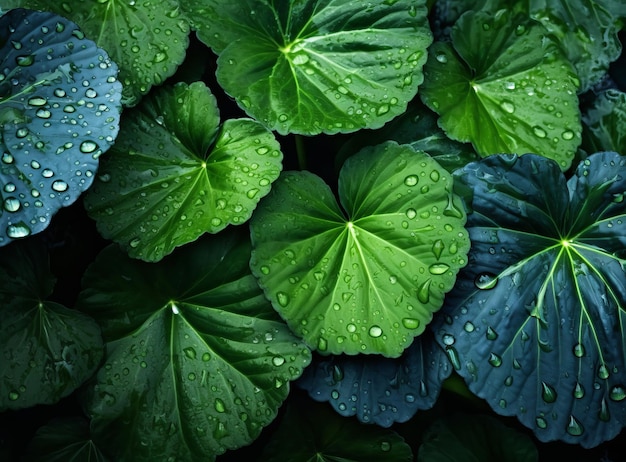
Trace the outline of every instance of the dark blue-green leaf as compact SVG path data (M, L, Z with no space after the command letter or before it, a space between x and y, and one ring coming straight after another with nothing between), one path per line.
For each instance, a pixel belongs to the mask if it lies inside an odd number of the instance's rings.
M74 23L54 14L15 9L0 17L0 247L14 240L45 230L58 209L71 204L91 185L98 167L98 157L112 145L117 135L120 111L121 85L116 79L117 67L94 42L85 38L83 33Z
M381 357L349 356L333 356L326 358L320 358L307 368L297 383L316 401L328 401L336 412L343 416L356 416L359 421L389 427L394 423L407 421L418 411L432 408L438 398L443 382L452 372L452 367L444 351L436 344L430 331L426 331L408 347L400 358L393 359Z
M472 244L468 266L460 273L455 287L446 298L443 314L434 326L437 341L445 348L457 372L464 377L471 391L483 398L501 415L514 415L542 441L561 440L590 448L612 438L623 428L626 411L626 278L624 249L626 245L626 159L612 152L594 154L580 164L571 179L567 180L556 163L537 155L510 156L498 155L469 165L455 173L455 184L460 185L469 208L468 227Z

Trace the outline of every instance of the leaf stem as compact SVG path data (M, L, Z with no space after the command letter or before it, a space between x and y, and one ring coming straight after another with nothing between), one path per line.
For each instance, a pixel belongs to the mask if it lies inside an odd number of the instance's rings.
M302 135L295 134L295 140L296 150L298 162L298 166L300 170L307 170L307 160L305 144Z

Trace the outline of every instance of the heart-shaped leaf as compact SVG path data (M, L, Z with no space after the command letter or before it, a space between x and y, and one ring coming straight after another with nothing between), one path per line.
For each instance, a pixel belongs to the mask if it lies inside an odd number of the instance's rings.
M522 14L514 15L504 9L494 14L482 11L471 11L462 15L452 29L452 43L437 42L431 48L431 57L424 68L425 81L419 92L423 101L440 115L439 124L452 139L472 142L477 152L483 156L500 153L537 153L556 160L564 171L569 167L581 139L581 128L577 97L578 79L571 65L563 55L557 43L552 40L544 27Z
M41 231L49 225L51 218L60 207L71 205L91 184L98 166L98 157L111 146L117 136L120 110L121 84L116 80L117 68L104 51L96 47L95 43L87 39L74 23L54 14L14 8L0 18L0 246Z
M215 98L204 84L197 82L190 85L179 83L172 87L163 87L143 100L140 106L126 113L118 141L103 164L96 182L85 198L85 206L90 216L95 219L102 235L121 244L132 257L150 261L158 261L178 246L191 242L205 232L216 233L230 224L239 225L248 220L259 200L269 192L272 182L279 176L282 166L282 154L273 134L258 122L248 119L227 120L221 126Z
M50 273L46 250L37 238L13 243L10 247L0 249L0 355L3 359L0 363L0 410L25 408L40 404L53 404L74 391L96 371L103 354L103 345L99 327L94 320L79 312L47 300L54 286L54 278Z
M300 2L277 3L258 0L227 2L216 0L182 0L181 5L198 33L198 37L219 54L217 76L219 83L249 115L282 134L291 133L308 134L350 132L363 128L377 128L403 112L423 79L422 67L426 59L426 50L432 41L424 0L374 0L365 5L349 0L308 0Z
M560 440L590 448L615 436L623 428L626 411L626 279L624 252L626 245L626 159L615 153L595 153L580 164L568 182L554 161L535 155L489 157L455 172L455 184L470 192L466 199L473 212L467 216L472 247L468 259L472 262L459 275L456 286L447 296L442 316L434 326L437 341L446 349L458 373L464 377L471 391L486 400L500 414L517 416L541 441Z
M409 146L389 142L366 148L348 159L341 170L339 180L339 199L347 215L346 219L330 189L320 178L308 172L286 172L276 183L270 194L260 205L250 222L254 251L249 265L273 305L294 331L320 352L336 354L380 353L397 358L432 319L432 313L441 307L444 294L453 286L457 270L465 264L469 242L464 227L465 213L457 197L453 194L451 177L437 162L425 153L415 151Z
M310 360L310 351L290 331L277 315L263 295L249 269L250 242L246 234L236 229L225 235L208 236L179 249L158 263L148 263L128 258L116 245L106 248L87 271L78 305L96 318L103 328L107 351L104 365L98 372L86 406L92 421L92 437L100 447L111 448L116 460L151 461L156 460L212 460L224 451L250 444L276 415L277 409L288 395L289 381L298 377Z
M359 421L389 427L394 423L407 421L418 411L432 408L437 400L444 380L448 378L452 372L452 367L445 353L434 340L432 335L428 329L408 347L400 358L394 359L361 355L355 356L333 356L316 361L308 367L297 383L306 390L313 399L320 401L328 401L339 414L345 416L356 415Z

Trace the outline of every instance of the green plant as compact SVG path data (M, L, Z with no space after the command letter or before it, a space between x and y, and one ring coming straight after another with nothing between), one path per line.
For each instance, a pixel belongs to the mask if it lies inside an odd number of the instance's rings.
M536 460L557 452L591 460L611 457L626 415L626 337L623 326L626 286L624 91L612 62L623 57L618 36L626 10L620 3L596 0L516 2L485 1L333 0L199 0L77 0L52 3L39 0L0 0L0 198L0 457L4 460L396 460Z

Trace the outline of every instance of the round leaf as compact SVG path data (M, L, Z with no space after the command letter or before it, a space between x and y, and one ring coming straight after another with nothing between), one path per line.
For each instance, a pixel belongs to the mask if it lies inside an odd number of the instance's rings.
M378 353L397 358L432 319L432 313L441 307L444 294L453 286L457 270L464 265L469 242L464 227L465 213L457 197L453 194L451 176L426 154L392 141L378 146L366 148L347 160L339 175L339 198L349 218L345 218L329 188L319 177L307 172L285 172L251 219L251 229L254 248L250 264L253 272L273 305L294 331L320 352L338 354Z
M464 13L452 29L452 44L437 42L431 48L431 57L425 67L425 81L420 93L423 101L440 115L439 124L452 139L472 142L477 152L484 156L500 153L537 153L556 160L564 171L568 168L581 140L581 128L577 94L578 79L571 65L543 27L522 14L514 15L501 9L496 15L481 11Z
M302 2L289 2L283 5L259 0L250 0L228 3L216 0L186 1L180 2L201 39L219 54L217 76L219 83L249 115L282 134L291 133L308 134L350 132L363 128L377 128L403 112L424 78L421 71L426 58L426 50L432 41L424 0L372 1L365 9L361 3L348 0L309 0Z
M264 297L248 267L250 248L249 238L236 230L227 234L207 237L178 250L157 264L128 259L116 246L107 247L88 270L78 304L97 319L103 327L107 349L105 364L99 371L87 402L95 442L114 451L115 460L150 461L171 458L182 461L211 460L228 449L249 445L274 418L289 389L289 381L298 377L310 360L310 352L287 328Z
M121 244L132 257L150 261L158 261L178 246L191 242L205 232L216 233L230 224L238 225L247 222L259 200L269 192L272 183L279 175L282 165L280 146L271 132L257 122L249 119L228 120L220 126L215 98L204 84L198 82L190 85L180 83L172 87L164 87L145 98L140 105L127 113L117 142L111 152L111 157L104 161L96 182L85 198L85 206L103 236Z
M459 275L455 288L446 297L445 314L434 327L437 341L445 348L457 372L465 378L471 391L483 398L500 414L517 416L541 441L560 440L590 448L617 435L623 427L626 413L626 311L626 282L624 251L626 244L626 210L623 198L626 190L626 160L613 152L593 154L579 165L573 177L567 183L556 162L537 155L511 156L493 156L455 172L455 183L474 192L466 198L474 211L467 217L472 246L468 259L472 262Z
M388 427L397 422L404 422L413 417L418 410L429 409L433 407L440 393L443 381L449 377L452 371L452 367L444 351L437 345L429 331L419 337L408 347L400 358L393 359L360 355L356 356L333 356L319 360L308 367L297 384L306 390L312 398L318 401L328 401L336 412L343 416L356 415L359 421Z
M0 355L3 359L0 363L0 410L25 408L40 404L53 404L74 391L94 373L102 358L103 346L99 327L94 320L81 313L44 299L50 295L55 280L49 272L46 251L37 239L17 242L0 251Z
M98 157L113 143L118 131L121 85L116 79L117 68L104 51L96 47L94 42L87 40L75 24L54 14L15 9L0 17L0 244L5 245L13 240L40 232L47 227L53 214L61 207L70 205L91 185L98 165Z

